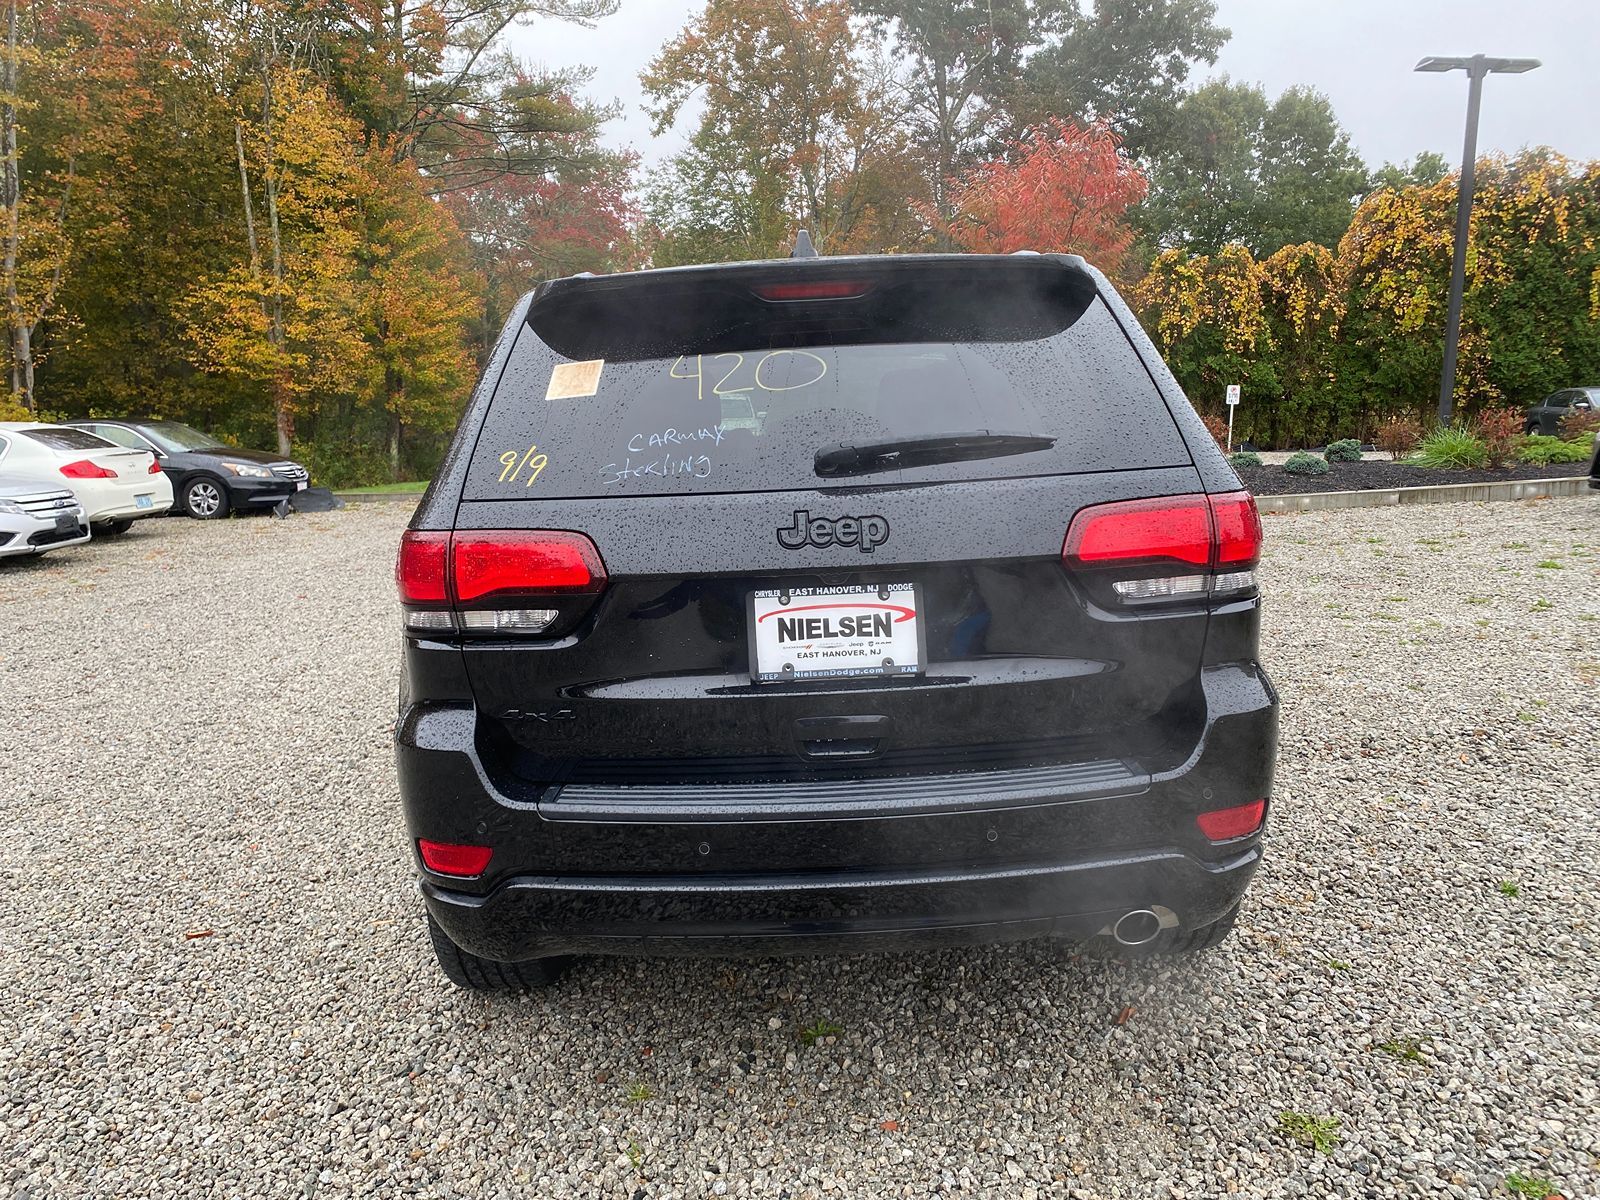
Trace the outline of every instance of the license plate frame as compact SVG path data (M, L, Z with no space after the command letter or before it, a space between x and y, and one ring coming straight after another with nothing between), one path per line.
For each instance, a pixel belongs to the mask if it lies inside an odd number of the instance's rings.
M856 585L758 589L748 594L746 608L751 682L762 684L839 679L916 677L924 672L927 663L925 614L920 605L920 591L914 582L882 582ZM791 622L780 625L779 618L791 613L809 623L799 630ZM883 619L887 618L890 633L883 636ZM850 628L838 625L849 617ZM870 628L861 624L861 618L871 621Z
M135 504L137 509L142 510L153 508L153 494L141 494L135 496Z

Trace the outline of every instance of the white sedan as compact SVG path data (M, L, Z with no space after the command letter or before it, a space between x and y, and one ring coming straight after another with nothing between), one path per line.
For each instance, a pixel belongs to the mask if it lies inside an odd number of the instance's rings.
M84 430L40 423L0 422L0 482L71 488L97 534L118 534L127 531L133 520L164 514L173 504L173 487L151 452L120 447Z

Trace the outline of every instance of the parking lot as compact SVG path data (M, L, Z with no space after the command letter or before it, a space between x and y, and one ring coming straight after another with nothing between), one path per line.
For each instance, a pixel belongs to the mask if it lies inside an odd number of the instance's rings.
M1600 1196L1600 498L1318 513L1267 519L1265 659L1284 696L1284 733L1268 853L1235 938L1209 956L1168 966L1076 959L1043 944L922 955L753 962L591 960L543 996L486 999L454 991L436 971L422 928L388 751L399 641L390 566L407 505L379 505L281 520L143 522L122 538L0 568L7 636L0 646L0 1046L0 1179L5 1197L664 1196L1506 1196L1505 1180L1547 1179L1566 1197Z

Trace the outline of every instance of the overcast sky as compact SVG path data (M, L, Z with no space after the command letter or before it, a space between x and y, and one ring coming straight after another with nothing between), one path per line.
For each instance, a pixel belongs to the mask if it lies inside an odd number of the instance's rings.
M1262 84L1272 96L1290 85L1307 84L1329 95L1339 118L1370 165L1403 160L1422 150L1436 150L1457 164L1461 153L1467 86L1465 74L1417 75L1411 69L1423 55L1487 54L1541 59L1543 67L1525 76L1492 76L1486 81L1479 152L1547 144L1575 159L1600 159L1600 0L1218 0L1219 21L1233 32L1216 65L1204 72ZM637 79L639 71L705 0L622 0L621 11L590 30L545 20L515 32L512 47L519 56L547 67L587 65L597 68L589 90L597 100L622 100L625 114L607 128L609 144L634 147L652 164L678 150L690 122L682 118L674 133L652 140Z

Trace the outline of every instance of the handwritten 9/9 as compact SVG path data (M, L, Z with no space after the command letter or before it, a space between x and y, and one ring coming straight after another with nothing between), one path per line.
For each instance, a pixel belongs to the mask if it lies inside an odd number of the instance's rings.
M514 449L505 451L498 458L504 468L499 477L499 483L515 483L518 475L525 468L529 470L525 486L531 486L548 464L548 455L538 452L538 445L531 445L525 453Z

